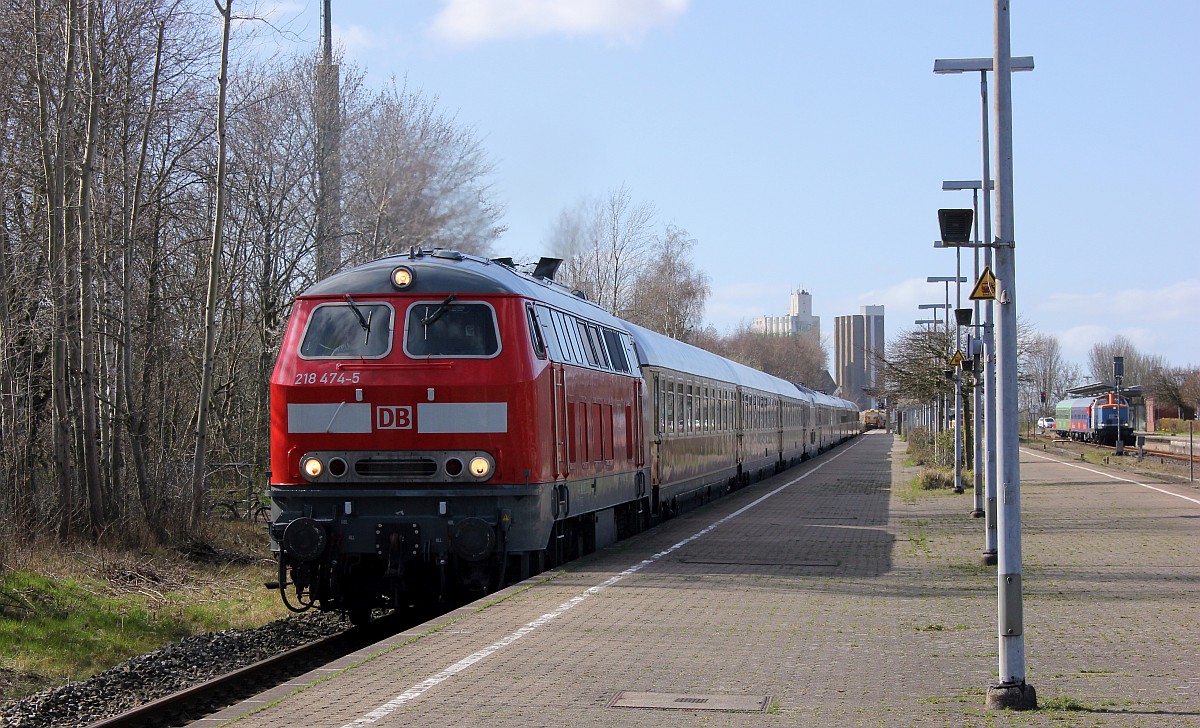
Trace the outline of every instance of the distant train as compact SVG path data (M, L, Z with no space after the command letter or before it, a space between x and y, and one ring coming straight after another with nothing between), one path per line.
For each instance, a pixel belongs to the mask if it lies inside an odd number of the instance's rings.
M1054 429L1059 436L1086 442L1113 445L1120 439L1125 444L1133 445L1135 441L1128 401L1124 398L1118 399L1114 394L1110 393L1096 397L1084 397L1065 399L1057 403L1055 408Z
M862 412L861 416L863 429L868 430L876 428L881 428L886 426L886 414L883 410L875 409L867 409Z
M850 402L815 392L623 321L551 280L557 261L545 258L530 275L516 270L511 261L482 259L447 250L414 250L324 279L296 299L271 382L271 535L279 566L278 590L290 609L341 610L360 622L375 608L393 608L495 589L597 549L659 521L821 452L860 432L858 408Z

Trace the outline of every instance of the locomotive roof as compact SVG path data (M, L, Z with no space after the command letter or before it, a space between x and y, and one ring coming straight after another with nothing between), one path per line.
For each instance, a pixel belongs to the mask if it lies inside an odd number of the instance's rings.
M594 303L572 294L563 286L548 278L538 278L502 263L449 250L415 251L378 259L323 279L304 291L303 296L380 295L393 295L399 292L392 282L392 272L401 265L413 271L413 282L403 292L434 295L457 294L502 295L518 295L538 300L614 328L625 328L625 323Z

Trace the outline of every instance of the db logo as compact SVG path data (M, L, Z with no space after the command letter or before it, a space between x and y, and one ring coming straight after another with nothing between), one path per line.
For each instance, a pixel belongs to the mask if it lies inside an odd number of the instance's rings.
M412 429L412 408L408 406L396 406L392 407L380 406L376 408L376 429L386 430L391 429Z

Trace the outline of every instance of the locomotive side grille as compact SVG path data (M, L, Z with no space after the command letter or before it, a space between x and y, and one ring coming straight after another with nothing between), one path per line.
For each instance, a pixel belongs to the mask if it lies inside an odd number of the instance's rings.
M395 478L418 477L429 477L435 475L438 470L438 465L435 460L428 458L392 458L374 457L361 459L356 462L354 468L357 475L361 477L386 477Z

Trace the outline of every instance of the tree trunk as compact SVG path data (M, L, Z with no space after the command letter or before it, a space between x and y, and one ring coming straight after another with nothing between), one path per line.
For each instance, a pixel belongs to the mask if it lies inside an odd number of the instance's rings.
M52 459L58 487L58 535L63 541L69 537L74 506L75 479L70 460L70 435L68 424L71 420L68 363L68 298L70 294L67 252L68 235L66 209L66 162L71 134L70 120L74 112L74 89L78 34L78 0L69 0L67 7L64 74L58 101L54 98L43 45L46 31L40 3L33 4L36 81L38 96L42 170L46 183L45 193L48 218L47 241L47 257L53 313L50 381L53 422L52 429Z
M120 341L124 402L138 498L146 524L160 539L165 533L154 493L150 487L145 446L148 426L148 406L144 395L139 406L135 399L132 347L133 336L132 331L133 244L138 232L141 215L151 127L157 105L166 23L164 19L159 22L148 106L145 116L134 182L134 190L128 216L122 255L122 317ZM147 304L146 323L148 330L153 328L154 316L152 306ZM152 358L147 352L147 361L143 361L143 370L147 376L152 369ZM156 276L152 273L147 284L148 290L154 290ZM141 392L145 393L149 388L149 380L143 379ZM157 256L151 255L151 272Z
M225 126L228 61L228 48L231 24L231 0L226 0L223 7L218 2L218 9L223 17L223 32L219 78L219 90L217 116L217 138L218 148L215 208L205 314L205 338L202 362L202 374L197 416L195 453L191 486L191 504L189 525L192 530L198 528L204 515L206 497L204 479L208 429L207 419L211 394L214 363L216 309L223 244L222 233L227 195L225 190L226 158Z
M82 448L84 484L89 506L89 523L93 537L98 538L104 530L106 505L104 501L99 462L98 402L96 392L95 284L92 264L95 247L92 213L92 189L96 146L99 133L98 124L101 85L99 59L95 57L94 9L89 1L82 40L85 45L89 70L88 109L84 156L80 177L78 209L80 387L80 408L82 412Z

